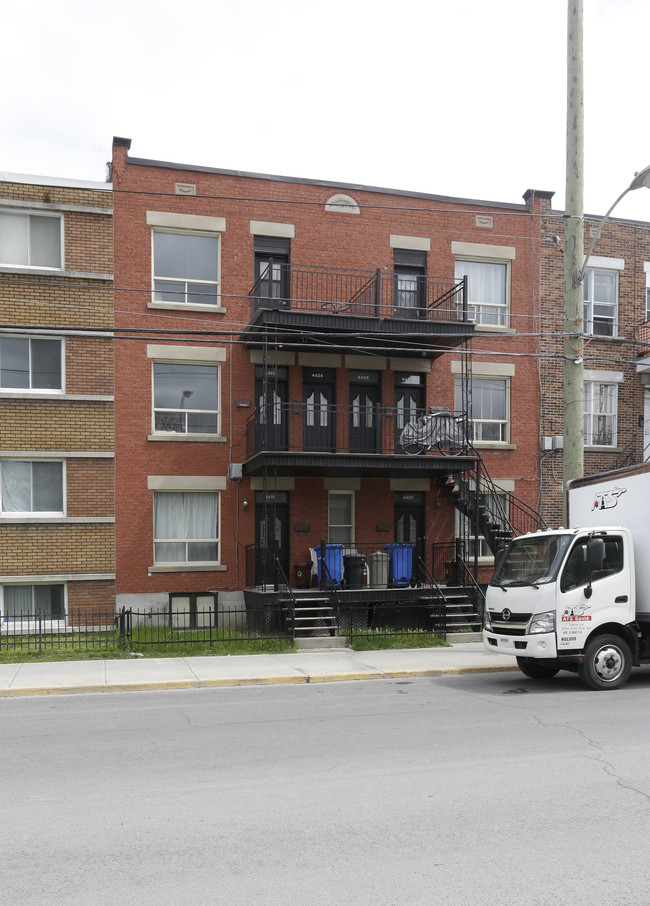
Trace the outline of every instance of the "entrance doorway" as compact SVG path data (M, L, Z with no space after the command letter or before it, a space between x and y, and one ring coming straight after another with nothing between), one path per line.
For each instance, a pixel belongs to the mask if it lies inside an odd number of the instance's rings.
M255 371L256 438L256 446L258 450L286 450L288 446L288 369L284 366L266 366L266 380L264 374L264 366L256 366Z
M350 452L359 453L375 453L380 452L379 424L379 413L380 391L379 382L380 376L378 371L359 371L351 370L350 375L350 407L349 446Z
M256 585L273 585L276 580L275 560L276 556L287 580L290 580L289 521L289 492L260 491L255 493L255 542L256 548L255 581ZM276 577L282 581L282 577Z
M424 413L425 403L425 395L424 376L420 374L399 373L395 374L395 430L394 453L405 453L400 444L401 434L406 424L415 420Z
M425 559L425 492L394 492L394 533L395 541L399 543L414 543L414 563L419 558Z
M329 368L303 368L303 396L304 410L303 433L303 450L308 451L315 451L334 452L336 440L335 401L335 369Z

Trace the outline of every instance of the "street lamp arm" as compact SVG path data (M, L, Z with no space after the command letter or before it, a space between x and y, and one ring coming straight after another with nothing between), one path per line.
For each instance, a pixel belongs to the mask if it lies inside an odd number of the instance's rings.
M579 284L583 282L585 275L586 266L595 245L601 233L604 226L608 221L613 210L623 198L627 194L631 191L631 187L627 187L619 196L611 206L603 218L602 218L594 235L584 259L582 266L577 272L577 283Z
M629 192L642 187L650 188L650 165L642 170L635 174L635 178L631 183L614 202L600 222L586 254L581 268L577 271L576 278L577 284L583 283L587 263L604 226L608 221L614 209L625 196Z

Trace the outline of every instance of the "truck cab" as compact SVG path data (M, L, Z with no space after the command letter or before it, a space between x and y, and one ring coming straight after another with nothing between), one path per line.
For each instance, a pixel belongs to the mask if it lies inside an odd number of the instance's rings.
M599 527L539 532L515 538L497 560L495 571L487 590L483 639L486 647L501 654L512 654L525 675L539 679L552 677L561 669L576 671L587 685L597 689L616 688L627 680L633 663L639 663L639 632L635 620L635 594L634 555L630 530L620 527Z

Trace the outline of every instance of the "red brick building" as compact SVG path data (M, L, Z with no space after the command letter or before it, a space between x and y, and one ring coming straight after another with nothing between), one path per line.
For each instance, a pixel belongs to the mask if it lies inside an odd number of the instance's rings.
M474 488L478 451L497 486L482 489L537 510L539 499L539 347L540 213L550 194L527 192L523 204L514 205L189 166L129 157L130 140L114 139L112 166L115 246L116 502L117 602L160 609L168 606L169 595L199 594L209 588L233 592L272 581L267 554L275 552L290 583L301 582L293 567L311 563L310 551L323 540L367 557L393 543L412 543L430 571L439 570L433 548L468 532L452 503L454 487ZM473 449L446 443L419 453L403 429L433 408L444 415L435 423L449 431L470 430ZM489 567L491 553L482 541L467 551Z

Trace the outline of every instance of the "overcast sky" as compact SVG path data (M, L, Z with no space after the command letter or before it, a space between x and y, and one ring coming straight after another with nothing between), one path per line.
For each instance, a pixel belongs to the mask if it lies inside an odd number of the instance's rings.
M0 69L4 89L0 130L0 171L103 181L113 135L132 138L131 156L519 204L527 188L555 191L554 208L564 207L566 110L566 0L401 0L328 0L211 0L106 0L16 0L3 6L3 46ZM585 140L585 212L601 215L650 159L650 117L647 110L649 0L584 0ZM650 220L650 191L640 190L627 196L615 211L617 216Z

